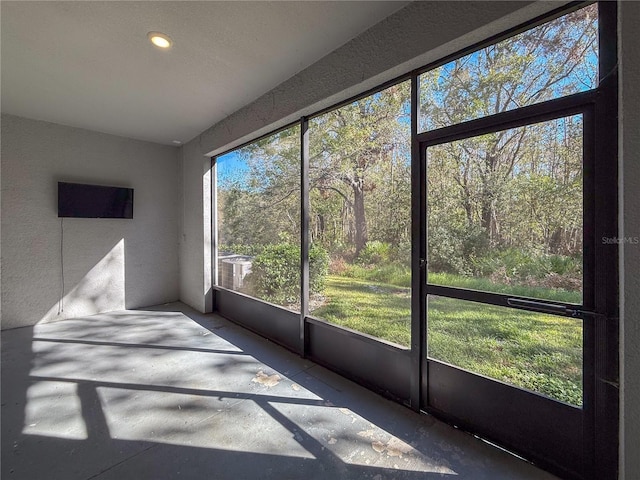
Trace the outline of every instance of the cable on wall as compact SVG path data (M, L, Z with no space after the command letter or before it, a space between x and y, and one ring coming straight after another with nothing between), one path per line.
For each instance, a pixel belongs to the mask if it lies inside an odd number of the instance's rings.
M64 247L63 249L64 241L64 227L63 225L64 217L61 217L60 243L60 251L61 273L61 293L58 305L58 315L60 315L64 310L65 281L64 278Z

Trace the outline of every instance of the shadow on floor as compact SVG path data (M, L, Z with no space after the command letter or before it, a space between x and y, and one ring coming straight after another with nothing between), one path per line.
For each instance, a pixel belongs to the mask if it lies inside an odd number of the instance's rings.
M437 421L394 404L215 315L201 315L181 304L173 304L142 311L117 312L5 331L2 336L2 479L170 479L174 478L253 479L428 479L455 477L465 479L550 479L554 477Z

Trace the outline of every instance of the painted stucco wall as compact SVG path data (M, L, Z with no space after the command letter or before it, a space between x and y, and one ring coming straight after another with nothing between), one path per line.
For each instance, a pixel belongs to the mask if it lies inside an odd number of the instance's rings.
M195 140L181 147L181 190L182 204L179 251L180 277L180 300L201 312L210 311L212 295L211 289L210 258L211 241L210 200L211 187L210 182L210 159L202 155L200 147Z
M640 238L640 88L640 67L638 26L640 26L640 2L622 1L619 5L619 26L620 116L620 125L621 205L620 237ZM632 480L640 478L640 383L640 244L628 244L621 244L621 383L622 387L621 406L621 478Z
M2 216L1 220L2 306L2 329L126 308L142 307L177 300L179 296L178 271L179 164L179 149L15 116L2 115ZM87 219L67 218L62 221L57 216L57 181L62 181L130 187L134 189L134 219ZM64 297L62 280L64 274Z

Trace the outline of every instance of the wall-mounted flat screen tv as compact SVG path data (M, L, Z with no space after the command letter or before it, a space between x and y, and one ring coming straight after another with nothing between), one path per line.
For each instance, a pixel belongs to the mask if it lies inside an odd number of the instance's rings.
M133 189L129 188L58 182L58 217L95 218L120 218L133 219Z

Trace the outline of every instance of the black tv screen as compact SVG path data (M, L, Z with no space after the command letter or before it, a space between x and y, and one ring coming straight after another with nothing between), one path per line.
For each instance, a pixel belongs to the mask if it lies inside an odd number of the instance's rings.
M58 182L58 217L95 218L133 218L133 189L117 187Z

